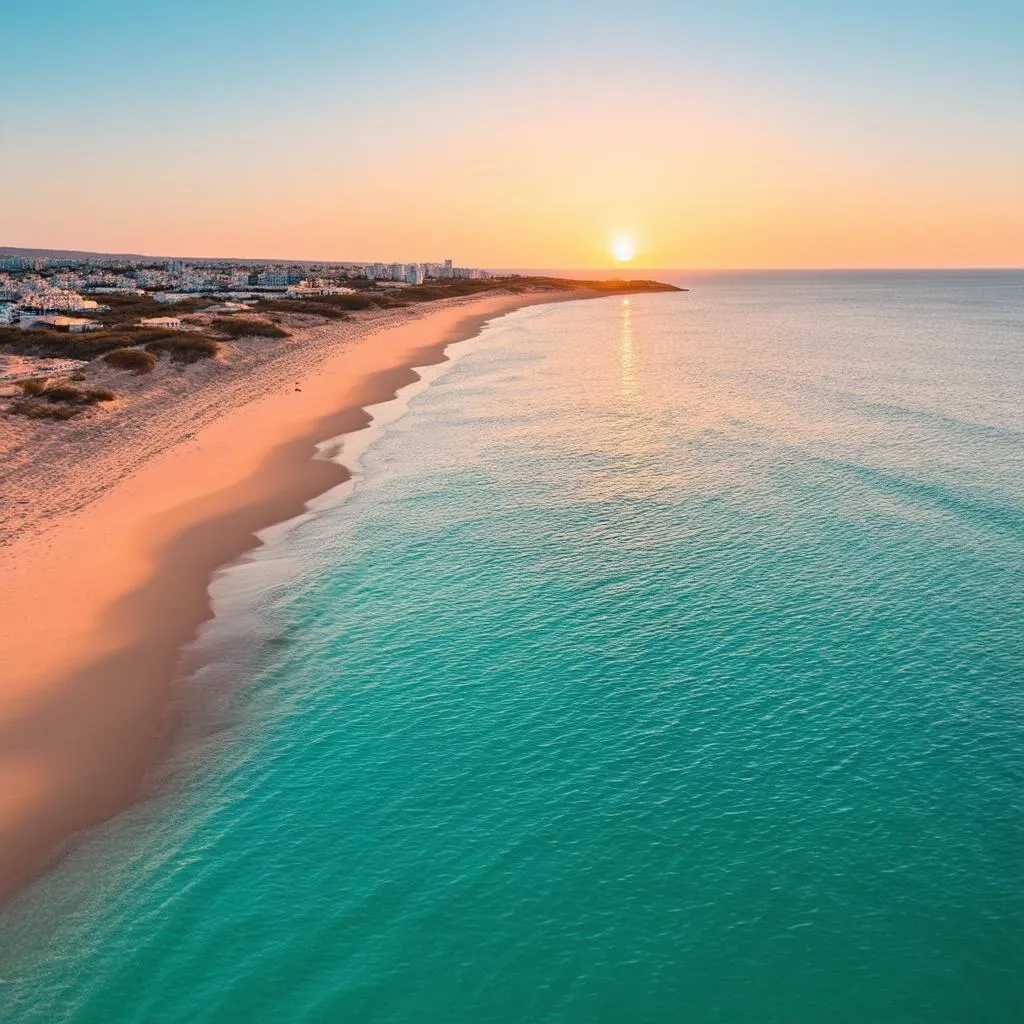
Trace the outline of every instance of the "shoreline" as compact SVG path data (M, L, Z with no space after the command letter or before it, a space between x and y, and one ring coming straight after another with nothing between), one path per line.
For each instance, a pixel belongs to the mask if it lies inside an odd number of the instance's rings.
M0 548L0 566L5 584L0 599L0 662L6 667L0 693L0 831L0 905L61 858L78 832L107 820L143 796L151 770L161 762L172 734L170 711L181 655L203 624L215 616L208 588L216 572L263 545L258 532L303 514L310 501L352 478L346 466L317 456L319 445L365 428L374 420L366 408L395 398L398 391L421 378L416 370L445 361L448 345L477 336L487 322L526 306L602 296L583 288L579 292L500 295L455 302L370 331L345 344L305 378L280 377L271 391L235 405L78 508L60 516L48 529Z

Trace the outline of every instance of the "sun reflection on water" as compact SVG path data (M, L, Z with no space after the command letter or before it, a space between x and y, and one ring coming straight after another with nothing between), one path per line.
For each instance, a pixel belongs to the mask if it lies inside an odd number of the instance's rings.
M636 356L630 299L623 299L622 313L620 347L621 383L621 392L623 397L634 402L640 394L636 372Z

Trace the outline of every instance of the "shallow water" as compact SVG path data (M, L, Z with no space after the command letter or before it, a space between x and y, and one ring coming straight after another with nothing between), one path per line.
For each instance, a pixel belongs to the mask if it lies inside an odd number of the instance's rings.
M491 325L363 451L357 483L279 536L257 562L224 579L223 635L261 637L254 678L229 688L231 658L191 683L220 694L215 733L182 754L173 788L101 830L0 920L0 1020L11 1021L779 1022L1015 1022L1024 1017L1021 704L1024 541L1024 278L1022 274L683 275L692 292L529 308Z

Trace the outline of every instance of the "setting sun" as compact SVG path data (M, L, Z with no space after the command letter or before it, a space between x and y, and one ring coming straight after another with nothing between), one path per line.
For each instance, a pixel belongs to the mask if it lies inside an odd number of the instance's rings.
M620 262L627 262L633 259L635 255L635 246L632 240L627 237L619 237L612 243L612 253L615 259Z

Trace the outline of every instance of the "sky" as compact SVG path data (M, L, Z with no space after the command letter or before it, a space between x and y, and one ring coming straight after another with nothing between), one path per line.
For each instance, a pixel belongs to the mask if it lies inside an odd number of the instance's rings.
M332 260L432 261L447 258L468 266L597 268L612 265L611 243L621 235L634 241L638 268L1024 267L1024 2L936 0L629 0L475 0L360 0L167 0L48 0L47 4L0 0L4 56L0 92L0 245L165 255Z

